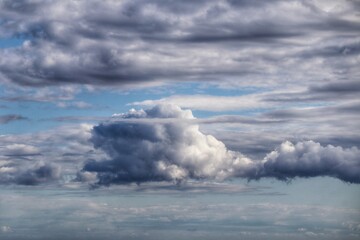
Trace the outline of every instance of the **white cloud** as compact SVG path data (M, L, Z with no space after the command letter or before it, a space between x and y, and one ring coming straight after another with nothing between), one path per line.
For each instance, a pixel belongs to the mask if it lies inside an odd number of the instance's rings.
M201 95L174 95L169 97L156 100L147 100L139 102L134 102L129 105L150 106L154 106L158 104L172 104L177 105L183 108L188 108L196 110L217 111L230 111L246 109L255 109L269 107L269 104L261 101L261 95L255 94L248 94L250 95L236 96L223 96Z
M272 177L282 180L287 180L297 177L331 176L352 183L360 183L360 165L357 157L360 153L359 149L355 147L347 149L346 148L329 146L324 147L312 141L299 142L295 145L287 141L281 144L280 147L270 153L261 161L251 159L238 152L228 150L224 144L211 135L205 135L199 130L199 126L187 120L194 118L190 110L182 110L176 105L156 105L155 107L145 110L132 110L128 113L115 115L120 118L136 118L135 121L115 121L106 122L94 127L91 140L96 148L103 150L108 156L110 160L98 161L90 161L85 164L83 171L96 173L99 180L97 184L106 185L117 183L160 181L174 181L179 182L189 179L208 179L223 180L229 178L238 177L250 179L258 179L264 177ZM157 118L164 118L169 121L158 121ZM138 121L139 117L150 121Z
M4 155L32 155L39 154L40 152L40 150L36 147L31 145L14 143L15 144L6 145L0 153L1 153Z
M82 109L91 108L92 106L92 105L86 102L82 101L75 101L73 102L58 102L56 105L61 108L73 108Z
M325 147L322 146L318 143L312 141L300 142L293 144L287 141L281 144L279 148L267 155L262 162L262 168L259 177L275 177L282 180L291 179L295 177L304 177L327 176L335 177L347 182L354 183L360 183L360 159L359 161L360 150L355 147L344 149L341 147L336 147L329 145Z
M202 134L197 125L189 125L186 121L182 123L179 121L162 123L130 122L117 121L94 126L92 141L95 147L104 150L112 160L98 162L92 161L87 163L84 168L85 171L98 172L98 177L101 184L109 184L113 182L120 182L173 181L182 181L189 178L200 179L213 179L222 180L232 175L240 169L243 174L248 170L252 170L253 163L247 158L241 154L227 150L224 144L212 136ZM145 118L175 118L178 120L186 120L194 118L189 110L182 110L178 107L174 105L159 105L155 107L145 111L145 115L141 110ZM128 114L138 117L140 116L132 111Z

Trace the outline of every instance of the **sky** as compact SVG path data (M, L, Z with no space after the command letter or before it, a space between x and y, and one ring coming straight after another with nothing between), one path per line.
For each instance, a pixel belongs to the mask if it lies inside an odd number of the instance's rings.
M9 240L46 239L175 239L341 239L354 240L360 238L360 67L360 3L355 0L275 0L271 1L249 0L121 0L89 1L73 0L0 0L0 239Z

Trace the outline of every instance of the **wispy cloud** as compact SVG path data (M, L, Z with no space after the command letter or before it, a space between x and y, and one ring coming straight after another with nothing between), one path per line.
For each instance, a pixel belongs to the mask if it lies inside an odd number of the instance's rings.
M0 115L0 124L4 124L9 123L15 121L23 120L27 120L28 118L21 115L15 114L9 114L7 115Z

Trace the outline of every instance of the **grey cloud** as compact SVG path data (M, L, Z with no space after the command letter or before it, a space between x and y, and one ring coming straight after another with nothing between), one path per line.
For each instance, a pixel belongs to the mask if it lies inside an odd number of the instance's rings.
M85 161L91 159L99 160L104 158L104 154L95 150L89 142L91 125L85 124L78 124L64 126L46 131L42 131L37 133L0 135L0 180L1 184L27 184L32 185L50 183L62 183L70 181L76 177L76 173L82 166Z
M289 104L294 103L302 102L311 103L326 103L333 102L335 98L339 102L343 102L345 105L347 101L357 99L360 90L358 81L352 81L335 82L331 81L323 84L319 84L315 85L313 84L308 86L306 90L286 93L287 92L277 93L273 93L263 94L261 97L261 101L265 103Z
M215 179L225 179L238 165L243 165L244 172L247 169L252 170L247 166L250 161L240 154L237 154L227 150L225 146L211 135L204 135L199 131L197 126L190 126L187 122L182 123L177 121L173 123L141 123L119 122L105 123L94 127L93 132L92 141L95 147L103 150L110 156L111 160L97 161L91 161L85 164L83 170L90 172L97 172L99 180L98 184L103 185L108 185L114 183L140 182L155 181L173 181L180 182L189 178L200 179L206 178ZM182 111L179 107L172 105L161 105L145 111L145 117L150 118L178 118L186 120L193 118L190 110Z
M0 13L3 20L0 30L0 36L24 38L28 40L19 48L1 50L0 70L3 82L32 87L55 86L66 84L79 84L132 86L160 84L165 82L190 81L210 81L216 84L224 84L224 80L239 84L258 85L267 85L275 79L283 83L285 79L278 80L280 76L297 76L305 85L315 78L321 82L324 76L331 76L335 79L342 78L344 74L336 75L333 70L350 69L359 45L352 36L358 32L359 23L355 17L343 18L347 14L352 17L353 2L342 2L343 8L323 14L324 6L306 1L274 1L270 3L262 1L195 1L150 1L86 1L82 2L62 1L2 1ZM342 50L333 47L340 42L348 45L352 54L338 54L345 60L342 67L337 62L328 61L327 56ZM315 36L320 38L319 42L326 42L319 51L317 42L308 42ZM325 60L322 64L306 56L307 52ZM248 64L237 60L247 58ZM322 73L315 70L322 68ZM314 64L306 64L311 60Z
M81 88L73 86L66 85L55 88L45 87L37 89L22 87L23 88L18 87L14 88L8 88L8 93L7 93L0 97L1 100L8 102L52 102L57 103L61 101L69 103L69 101L74 99L74 96L81 91Z
M310 92L319 93L340 93L338 94L347 93L359 93L360 91L360 82L358 81L352 81L348 82L333 82L322 85L312 86L309 88Z
M286 119L265 119L250 117L245 117L234 115L222 115L220 116L212 117L204 119L199 120L196 122L203 124L234 124L255 125L265 125L280 124L284 124L289 121Z
M288 107L289 108L271 110L248 117L248 122L253 124L244 124L244 122L223 122L217 125L215 129L202 125L203 130L207 133L214 135L226 144L230 149L242 152L252 157L260 159L286 139L292 142L300 142L310 140L326 145L340 146L344 148L350 148L354 146L360 149L359 124L359 102L355 100L333 105L323 105ZM221 120L221 117L215 117L213 124L216 124L217 119ZM236 117L231 119L238 119Z
M282 143L280 147L270 153L262 160L252 160L239 152L228 150L224 144L213 136L203 134L196 125L185 121L194 117L188 110L183 112L180 108L173 105L158 105L151 109L138 111L135 115L135 109L126 114L118 115L125 117L133 116L137 118L174 118L178 121L170 122L145 122L115 121L101 124L93 128L91 140L96 148L101 149L108 155L108 159L100 161L88 161L84 166L81 172L97 173L98 182L94 186L134 182L138 183L156 181L173 181L179 183L188 179L209 179L222 180L235 177L251 179L258 179L264 177L272 177L282 180L287 180L297 177L305 177L328 176L337 178L350 183L360 183L360 166L358 156L360 152L358 148L354 147L348 149L329 145L325 147L312 141L299 142L294 145L289 142ZM183 124L177 120L183 120Z
M21 120L25 120L29 119L21 115L15 114L9 114L7 115L1 115L0 118L0 124L4 124L9 123L15 121Z
M11 165L4 165L0 166L0 184L9 184L30 185L36 185L44 183L48 183L54 181L59 180L61 175L61 170L60 166L52 164L47 164L39 163L38 165L32 166L28 168L20 167L17 168Z
M47 182L57 180L60 178L60 169L58 166L50 165L45 165L32 169L28 170L22 173L15 177L14 182L21 185L38 185L38 184Z
M327 176L338 178L346 182L355 183L360 183L360 162L359 158L360 150L356 147L345 149L329 145L324 147L319 144L312 141L305 142L300 142L295 145L289 142L282 143L278 149L268 154L262 162L261 174L260 172L256 178L265 177L274 177L281 180L285 180L292 179L296 177L304 177Z
M259 93L236 96L182 95L175 95L156 100L147 100L140 102L132 103L132 105L152 106L163 103L170 103L178 105L184 108L213 112L220 111L239 111L238 115L219 115L193 120L192 124L200 124L203 132L213 135L224 143L232 150L241 152L255 158L260 159L286 139L293 142L312 140L325 145L333 145L348 148L355 146L360 148L359 128L359 116L360 104L357 99L356 84L354 84L354 92L349 85L344 84L346 88L336 92L333 88L345 87L341 84L328 83L316 86L320 89L315 91L309 89L294 91L286 91ZM326 89L326 93L321 93L321 89Z
M42 119L42 121L49 121L66 122L82 122L80 123L89 122L94 122L105 121L109 119L108 117L96 117L78 116L61 116L63 117L50 118Z

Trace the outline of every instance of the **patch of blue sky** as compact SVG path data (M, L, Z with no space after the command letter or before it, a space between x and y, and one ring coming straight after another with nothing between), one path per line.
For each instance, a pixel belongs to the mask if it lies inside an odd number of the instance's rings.
M263 87L247 86L240 87L240 86L225 88L218 87L217 85L210 84L206 84L194 83L193 86L196 87L198 93L197 94L211 95L216 96L239 96L257 93L265 92L269 90L269 89Z
M19 47L23 44L26 39L24 38L17 38L12 37L8 38L0 38L0 48L3 49L10 48Z
M251 109L233 110L217 112L201 110L192 110L194 116L198 118L204 118L215 117L219 115L231 115L247 117L251 117L265 112L270 109L258 108L253 108L255 109Z
M264 89L248 88L231 88L227 89L219 88L213 85L207 85L199 83L189 83L183 84L173 84L169 85L137 90L105 89L90 91L84 90L79 93L71 100L67 101L51 102L26 102L22 101L14 102L6 102L7 108L0 109L2 114L19 114L30 119L27 121L15 121L2 126L2 132L7 134L25 132L34 132L47 129L61 125L63 122L50 120L61 117L109 117L113 114L126 112L132 108L140 109L140 106L132 106L131 103L164 98L174 95L188 95L201 94L230 97L251 94L264 91ZM254 108L248 108L250 109L232 110L216 112L192 109L195 117L202 118L213 117L219 115L229 115L252 116L259 114L270 109ZM86 102L91 107L80 109L70 105L75 102ZM62 108L56 105L61 102L70 106Z
M14 114L20 115L28 119L23 120L19 120L10 122L6 124L0 125L1 134L12 134L27 133L31 133L48 129L53 127L57 127L58 123L54 122L41 121L45 118L50 118L55 116L59 113L55 110L57 109L51 108L51 103L35 102L10 102L6 104L9 108L1 109L1 115Z

